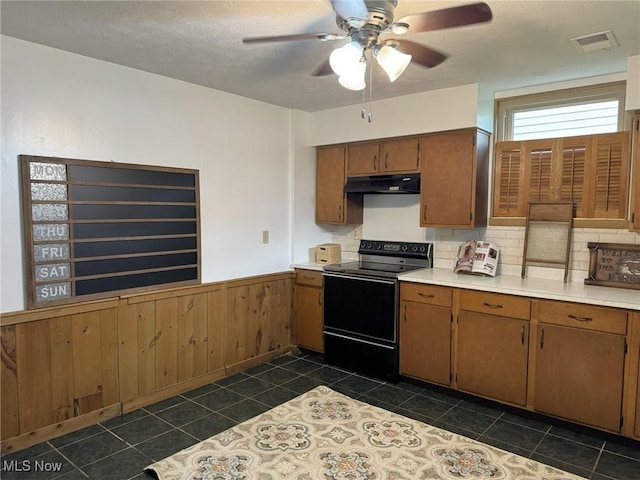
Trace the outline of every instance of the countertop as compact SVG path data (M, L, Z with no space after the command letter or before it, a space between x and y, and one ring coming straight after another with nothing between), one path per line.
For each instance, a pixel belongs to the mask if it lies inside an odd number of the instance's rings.
M640 290L586 285L581 282L569 282L565 284L561 281L537 278L527 278L523 279L518 276L506 275L499 275L495 277L488 277L455 273L448 269L432 268L412 271L399 276L400 281L438 285L467 289L546 299L613 307L640 311ZM298 268L321 271L324 265L311 262L291 265L292 268Z

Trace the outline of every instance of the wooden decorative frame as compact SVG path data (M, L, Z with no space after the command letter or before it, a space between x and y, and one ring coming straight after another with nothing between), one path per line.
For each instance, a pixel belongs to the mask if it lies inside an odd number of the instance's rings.
M590 252L589 273L589 277L583 282L588 285L593 285L614 287L640 290L640 245L611 243L603 243L589 242L587 246Z
M200 262L199 179L197 170L72 159L20 155L27 292L27 307L34 308L118 296L124 294L200 283Z

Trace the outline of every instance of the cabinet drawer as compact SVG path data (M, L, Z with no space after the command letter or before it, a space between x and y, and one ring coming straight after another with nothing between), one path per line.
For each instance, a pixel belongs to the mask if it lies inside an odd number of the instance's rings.
M625 335L627 330L627 312L623 310L581 304L551 301L539 301L538 318L539 322L605 332Z
M500 316L529 320L530 316L530 300L525 298L508 295L492 293L463 290L460 293L460 309Z
M322 286L322 272L320 271L307 270L301 269L296 269L296 278L295 280L296 284L308 285L313 286Z
M452 289L447 287L410 283L402 283L401 292L402 300L424 303L447 307L451 307L452 303Z

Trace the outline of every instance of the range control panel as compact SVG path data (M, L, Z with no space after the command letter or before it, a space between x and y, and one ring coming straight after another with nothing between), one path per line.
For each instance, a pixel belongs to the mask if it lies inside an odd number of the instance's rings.
M398 242L386 241L360 240L358 254L382 255L409 258L432 258L433 248L433 243Z

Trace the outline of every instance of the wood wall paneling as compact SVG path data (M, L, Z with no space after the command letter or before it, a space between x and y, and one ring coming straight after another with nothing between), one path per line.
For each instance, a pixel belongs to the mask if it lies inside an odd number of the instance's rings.
M235 370L245 368L286 352L291 347L292 299L292 273L259 276L231 282L169 289L161 292L141 293L116 299L40 309L36 311L15 312L2 315L2 367L0 374L2 392L2 452L25 447L186 391L216 380Z
M15 329L14 325L2 327L0 336L1 354L0 383L0 398L2 410L0 417L1 439L13 437L19 434L19 413L18 396L17 373L16 340Z

